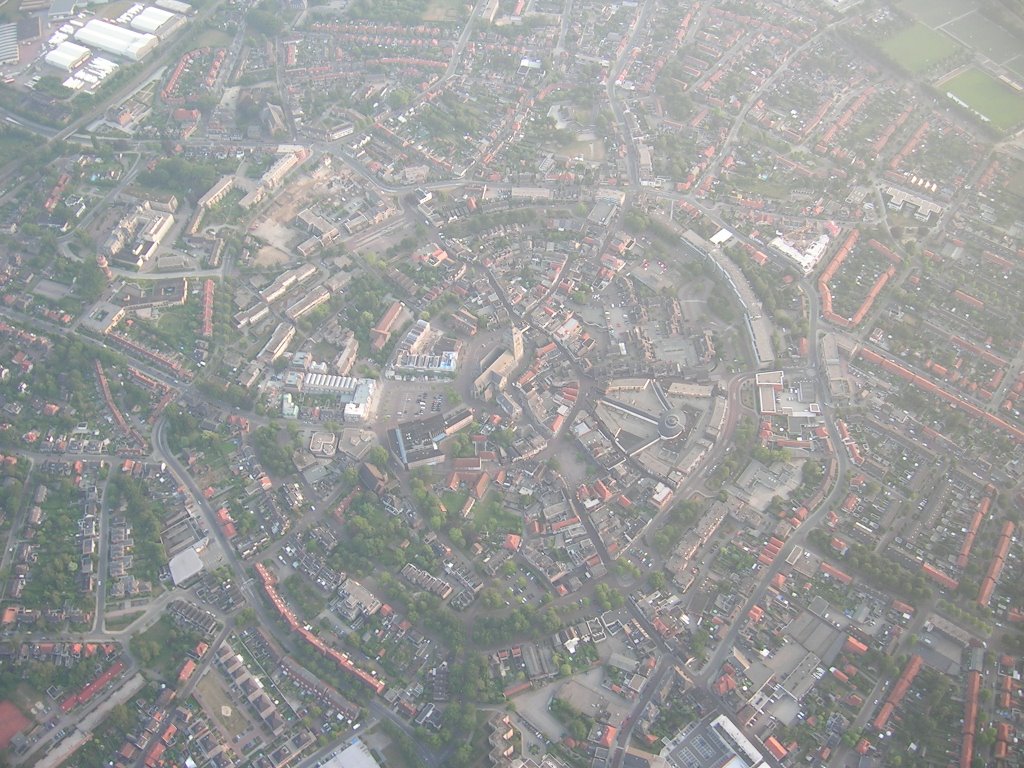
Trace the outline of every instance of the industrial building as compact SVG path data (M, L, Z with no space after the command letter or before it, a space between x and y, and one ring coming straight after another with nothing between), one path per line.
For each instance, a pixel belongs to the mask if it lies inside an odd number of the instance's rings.
M67 72L72 72L87 62L91 55L91 51L85 47L69 41L63 41L55 49L47 53L44 57L45 63Z
M14 23L0 24L0 64L17 64L20 59L20 49L18 43L18 25Z
M154 4L156 7L179 14L187 16L195 13L194 8L188 3L177 0L157 0Z
M150 6L143 10L130 21L130 26L139 32L155 35L164 39L184 25L184 17L169 11Z
M156 36L123 28L101 19L92 19L73 34L79 42L92 48L135 61L140 61L157 47L159 40Z

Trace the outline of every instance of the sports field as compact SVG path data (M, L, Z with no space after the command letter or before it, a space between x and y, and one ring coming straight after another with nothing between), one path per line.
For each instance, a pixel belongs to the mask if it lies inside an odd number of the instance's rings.
M919 74L948 58L959 50L959 46L947 36L931 29L921 23L915 24L881 41L881 48L892 61L912 74Z
M1024 48L1024 41L1012 32L976 11L961 17L942 26L942 30L978 53L1000 64L1004 64L1018 55Z
M13 703L7 700L0 702L0 750L7 750L11 740L16 734L29 727L31 723Z
M944 82L939 86L942 91L951 93L981 115L988 119L995 128L1002 132L1008 131L1024 120L1024 94L1020 93L983 71L975 68L971 68Z
M898 5L900 10L930 27L936 27L976 8L977 4L968 0L905 0Z

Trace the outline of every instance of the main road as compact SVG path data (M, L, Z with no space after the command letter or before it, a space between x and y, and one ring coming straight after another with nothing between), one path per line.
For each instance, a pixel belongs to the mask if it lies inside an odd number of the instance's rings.
M835 423L835 413L830 399L824 395L828 392L828 380L819 359L818 346L820 307L813 285L805 286L808 299L808 337L810 342L808 374L815 376L821 394L821 415L833 448L833 461L837 462L837 470L830 490L817 507L789 538L772 564L762 570L756 586L743 605L732 624L703 668L694 678L701 684L706 685L732 651L739 633L751 608L762 602L773 578L786 564L786 559L796 547L803 546L810 531L816 527L829 510L836 507L840 499L848 490L847 479L850 463Z

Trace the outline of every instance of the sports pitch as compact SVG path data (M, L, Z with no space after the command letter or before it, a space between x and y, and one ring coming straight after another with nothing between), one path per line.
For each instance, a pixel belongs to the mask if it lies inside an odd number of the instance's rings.
M939 87L942 91L951 93L981 115L988 119L995 128L1002 132L1006 132L1024 121L1024 94L1017 92L1002 82L983 71L975 68L971 68L943 82Z
M883 40L880 45L885 54L895 63L913 74L919 74L948 58L959 50L959 46L947 36L931 29L921 23L915 24Z

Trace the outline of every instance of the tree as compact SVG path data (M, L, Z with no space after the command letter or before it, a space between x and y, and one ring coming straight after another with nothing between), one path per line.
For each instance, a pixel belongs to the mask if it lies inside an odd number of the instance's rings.
M367 454L367 461L383 472L386 470L389 457L387 450L383 447L378 445L370 449Z
M666 579L663 572L659 571L656 571L649 574L647 579L649 587L653 590L661 590L665 588L666 584Z

